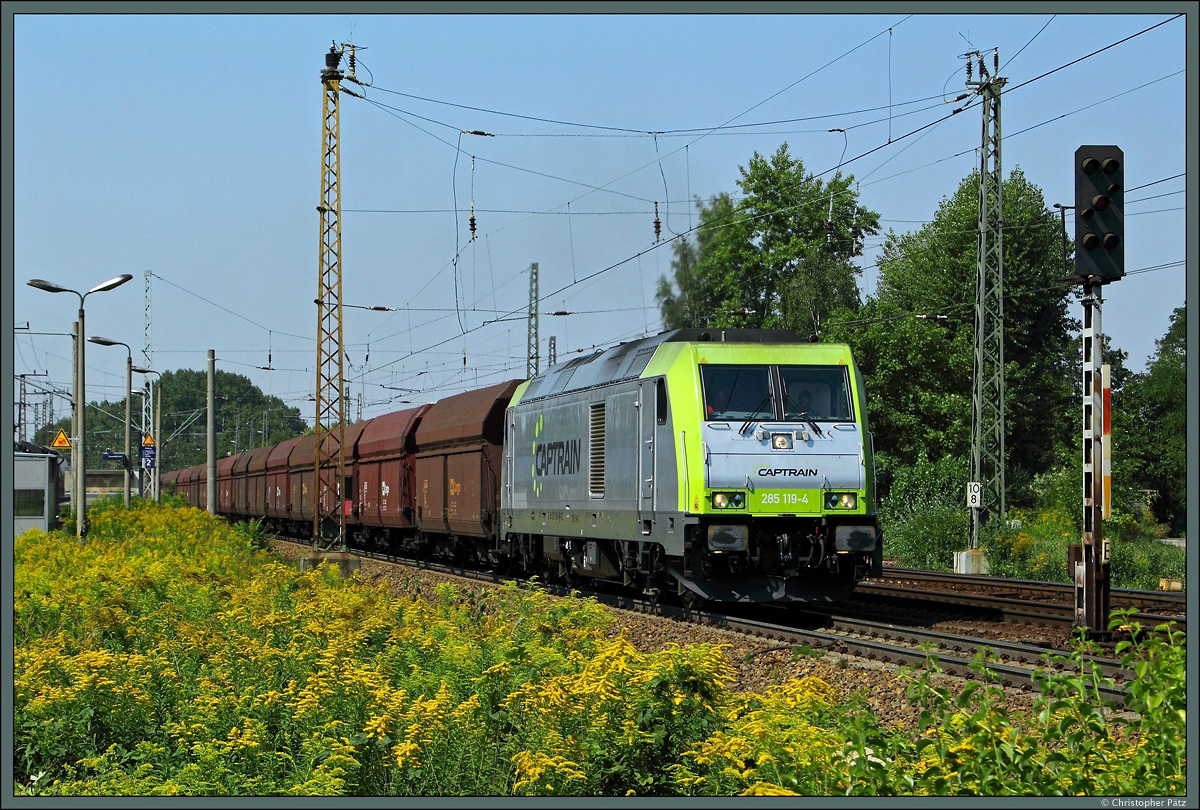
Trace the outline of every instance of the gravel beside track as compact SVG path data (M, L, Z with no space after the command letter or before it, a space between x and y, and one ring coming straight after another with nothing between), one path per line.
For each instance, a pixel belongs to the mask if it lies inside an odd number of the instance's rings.
M817 677L829 684L843 700L857 692L862 694L878 719L889 729L915 727L921 710L906 697L907 680L899 675L899 666L831 652L795 656L791 648L771 650L780 645L776 641L754 639L732 631L687 624L676 620L612 608L608 608L615 618L609 634L614 635L624 629L630 642L641 652L656 652L669 644L709 643L722 646L734 672L733 690L761 693L773 686L804 677ZM359 574L362 581L374 584L386 582L393 594L411 593L414 581L419 582L422 592L431 592L437 584L448 581L471 589L479 589L480 583L445 574L410 568L362 557ZM1008 689L1006 710L1010 716L1029 712L1034 694ZM274 547L286 559L292 560L308 552L310 547L278 540ZM935 679L935 685L955 691L964 683L961 679L940 676Z

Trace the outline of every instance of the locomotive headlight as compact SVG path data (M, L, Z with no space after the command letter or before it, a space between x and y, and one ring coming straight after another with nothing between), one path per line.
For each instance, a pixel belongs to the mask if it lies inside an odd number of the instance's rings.
M774 449L781 450L791 449L793 445L793 435L786 433L777 433L772 435L772 446Z
M857 494L849 492L840 493L836 492L829 492L825 494L825 508L830 509L855 509L857 506Z
M712 504L715 509L739 509L743 507L745 501L743 493L739 492L716 492L712 494L711 500Z

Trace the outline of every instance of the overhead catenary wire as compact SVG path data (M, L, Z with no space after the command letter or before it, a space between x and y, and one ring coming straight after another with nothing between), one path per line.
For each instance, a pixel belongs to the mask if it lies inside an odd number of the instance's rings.
M460 318L462 313L466 312L471 310L470 309L464 306L458 307L460 306L456 306L454 310L451 310L460 314ZM583 215L585 213L590 213L588 212L582 212L578 211L578 207L576 205L576 209L574 211L575 214ZM231 312L231 310L229 310L224 307L220 307L220 305L213 304L214 306L218 306L218 308L222 309L227 312ZM578 281L579 279L577 278L578 274L579 273L573 273L573 281ZM889 40L890 42L891 34L891 30L889 27L888 31L889 35ZM196 296L204 300L206 300L206 302L211 303L213 302L209 301L208 301L201 296ZM454 303L458 304L459 303L456 296L456 302ZM285 334L286 335L287 333L281 331L281 334ZM289 337L297 337L299 336L292 335ZM493 294L494 296L494 287L493 285ZM660 165L660 170L661 168L661 163ZM494 284L494 278L493 280L493 284ZM235 314L237 313L233 313L231 314ZM307 339L311 340L311 338ZM1014 89L1016 88L1011 88ZM890 103L889 106L890 108ZM741 125L736 125L739 126ZM689 196L690 198L690 193ZM242 316L237 316L240 317Z
M960 108L953 113L952 112L950 116L945 116L944 118L926 125L926 126L913 131L902 137L907 137L915 133L916 132L920 132L921 130L931 126L933 126L940 122L940 120L946 120L953 115L964 110L965 108ZM889 145L890 144L885 144L879 147L876 147L876 149L870 150L854 158L852 158L850 162L852 162L865 156L872 153L872 152L876 151L883 146ZM1126 40L1121 41L1125 41L1132 38L1132 36L1137 36L1137 34L1136 34L1126 38ZM1158 26L1152 26L1150 29L1146 29L1147 31L1152 29ZM788 85L793 87L795 83L794 82L793 85ZM1043 75L1049 75L1049 71L1048 73ZM577 277L575 281L578 281ZM1101 51L1097 51L1096 53L1100 52ZM1024 86L1022 85L1017 85L1020 86ZM1106 49L1102 49L1100 50L1104 50ZM1140 33L1144 33L1144 30L1143 32ZM753 108L754 107L750 108L753 109ZM1082 57L1085 58L1087 57ZM1075 60L1078 61L1080 60ZM813 74L808 74L811 75ZM757 106L759 105L754 105Z

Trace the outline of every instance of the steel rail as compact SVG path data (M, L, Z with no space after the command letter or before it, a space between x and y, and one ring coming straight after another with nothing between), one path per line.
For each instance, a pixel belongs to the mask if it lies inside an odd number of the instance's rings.
M1005 621L1048 624L1070 627L1075 623L1074 607L1070 604L1030 601L986 594L965 594L937 591L925 591L915 592L911 587L866 583L856 587L852 599L865 595L874 595L886 598L935 603L946 603L974 607L999 613ZM1168 623L1174 623L1179 630L1186 631L1186 617L1135 612L1128 619L1149 630Z
M882 575L865 581L864 585L883 584L895 581L915 583L933 583L953 586L960 585L998 591L1043 593L1070 602L1074 595L1074 586L1068 583L1001 578L984 575L947 573L905 568L885 567ZM1131 606L1160 605L1167 609L1186 610L1187 594L1183 592L1124 589L1111 589L1111 595L1114 602Z
M754 638L779 642L786 647L800 646L900 666L923 668L933 666L950 677L979 680L977 657L987 648L996 654L981 661L995 683L1003 687L1027 692L1037 690L1037 679L1064 667L1051 657L1067 658L1071 653L1028 645L1000 642L957 635L840 618L841 629L804 629L707 610L694 610L635 597L504 577L498 574L374 552L357 552L364 556L435 572L496 584L510 581L520 585L535 585L553 595L588 597L610 607L728 630ZM1083 658L1109 680L1096 683L1100 699L1119 711L1126 707L1126 689L1121 682L1132 677L1116 660L1087 655ZM852 632L867 635L873 632L883 635L884 639L847 635Z

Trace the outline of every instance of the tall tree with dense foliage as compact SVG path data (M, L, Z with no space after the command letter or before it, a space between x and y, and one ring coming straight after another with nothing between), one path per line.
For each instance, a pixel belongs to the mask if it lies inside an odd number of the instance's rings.
M246 377L217 369L214 376L216 437L216 455L221 456L271 444L301 434L307 426L298 408L288 405L277 397L265 394ZM156 462L163 470L179 469L204 462L207 454L207 372L182 369L163 373L156 386L156 396L161 398L162 425L155 439L160 451ZM89 403L87 446L118 451L123 447L124 420L124 399L114 402ZM35 440L47 446L60 428L70 432L70 421L69 416L39 430ZM119 469L118 461L102 461L98 451L89 454L89 469ZM139 402L132 410L137 423L141 408ZM138 448L133 446L131 453L136 468ZM141 441L135 427L134 444Z
M1187 510L1186 411L1187 405L1186 370L1186 304L1173 310L1167 332L1156 343L1156 353L1150 360L1145 374L1135 374L1113 398L1113 433L1114 485L1150 492L1149 501L1156 519L1169 525L1176 536L1184 530Z
M908 234L888 233L880 256L878 289L857 312L842 310L821 329L822 339L849 342L866 377L875 447L883 456L883 468L912 464L923 450L931 460L948 456L969 459L973 385L974 319L978 257L978 173L972 173L940 207L928 224ZM1063 237L1058 215L1047 208L1041 191L1016 168L1002 184L1005 391L1006 401L1006 477L1009 502L1020 503L1033 476L1052 467L1064 447L1070 447L1078 430L1078 402L1075 395L1078 363L1077 321L1070 317L1071 287L1064 283Z
M701 215L694 244L686 235L674 246L673 279L660 278L657 296L664 323L669 329L687 326L787 328L815 337L825 317L838 308L856 309L860 301L857 280L862 270L852 261L861 254L863 236L878 233L878 214L858 205L858 194L850 189L854 178L837 173L827 183L806 171L801 160L790 156L786 142L768 159L755 152L737 182L744 196L737 203L725 192L711 198L707 205L697 203Z

